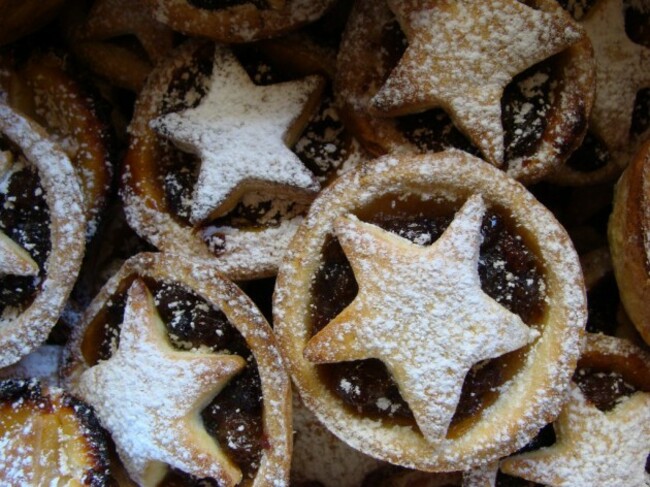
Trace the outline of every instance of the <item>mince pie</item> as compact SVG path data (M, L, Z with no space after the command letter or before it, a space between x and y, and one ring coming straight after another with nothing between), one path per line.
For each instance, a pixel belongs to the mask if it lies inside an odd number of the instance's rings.
M269 326L248 298L233 284L223 278L206 262L165 254L141 254L128 260L117 274L109 281L89 307L69 346L64 368L65 379L73 391L93 406L101 423L111 435L122 463L131 478L141 485L155 485L161 481L177 485L193 485L201 479L224 486L245 485L283 485L288 481L291 447L290 408L290 387Z
M44 341L60 314L77 276L83 255L86 229L82 192L70 160L63 150L47 137L44 130L34 122L13 111L9 106L0 101L0 238L0 310L0 367L14 363Z
M291 49L289 44L278 42L234 49L207 42L192 41L180 47L168 61L156 68L139 98L130 131L131 143L126 157L122 191L128 221L137 232L161 250L192 254L213 260L222 272L237 280L273 275L285 249L314 195L333 175L358 159L359 151L342 127L326 84L330 57L323 57L322 69L318 67L318 57L305 48Z
M650 299L650 141L637 153L617 184L614 200L614 206L609 225L609 239L614 270L622 302L630 318L646 342L650 343L650 312L648 306Z
M565 405L553 427L556 439L551 445L507 458L501 462L501 472L553 487L569 485L622 485L640 487L647 485L648 474L646 466L650 447L650 355L627 341L603 335L589 335Z
M108 446L105 434L89 406L60 389L42 385L36 380L2 380L0 384L0 478L3 485L71 485L88 485L99 486L110 485L111 478L108 461Z
M594 83L593 59L587 35L554 0L480 2L466 1L378 1L362 0L355 5L340 48L337 78L337 91L346 121L367 149L376 155L392 152L429 152L455 147L480 155L515 178L527 181L538 180L563 162L580 143L585 132L593 97Z
M650 16L650 2L646 0L635 1L625 0L593 0L586 3L585 7L573 11L574 16L579 17L593 45L596 64L596 94L589 122L589 130L584 142L571 157L551 178L565 184L591 184L615 178L628 163L638 146L650 136Z
M18 55L3 57L4 70L0 78L0 89L6 92L7 101L12 107L40 123L58 143L69 157L78 175L84 196L85 211L88 222L87 234L90 238L96 231L107 200L107 194L111 185L115 142L102 99L75 75L73 68L65 58L52 52L31 54L26 60L20 60Z
M295 237L279 272L274 299L275 330L303 401L330 430L353 447L378 458L409 467L432 471L460 470L496 459L519 448L558 412L578 356L579 340L586 316L583 282L578 259L566 233L552 216L523 187L488 164L464 152L454 150L423 156L386 156L340 177L317 198Z
M150 6L155 19L184 34L209 38L222 42L232 43L247 42L275 37L296 29L319 18L328 8L334 4L334 0L142 0Z
M173 46L174 34L172 30L152 17L143 0L97 0L93 1L81 0L70 1L63 24L69 48L90 70L122 88L136 92L141 89L147 76L155 64L163 58Z

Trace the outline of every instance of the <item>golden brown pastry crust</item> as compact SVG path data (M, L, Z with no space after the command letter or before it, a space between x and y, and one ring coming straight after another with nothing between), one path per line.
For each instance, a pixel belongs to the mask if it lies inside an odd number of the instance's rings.
M255 357L262 385L264 434L267 441L257 474L252 485L257 486L275 485L274 482L287 482L291 456L291 393L289 380L278 352L271 329L250 300L232 283L219 274L209 262L171 254L153 253L142 253L128 260L101 290L85 312L67 347L63 370L64 382L73 390L77 387L81 374L93 365L99 344L94 342L93 330L87 327L115 293L126 289L136 277L153 279L162 282L178 283L191 290L223 312L234 327L240 332Z
M647 142L639 151L621 177L616 187L613 212L610 219L608 232L614 270L622 302L630 318L646 342L650 344L650 261L650 142Z
M98 224L107 201L107 194L110 188L113 174L114 139L112 130L100 114L98 106L99 98L88 92L70 72L69 62L51 52L34 54L24 63L13 63L8 60L3 75L0 79L0 85L6 91L8 105L39 122L60 144L69 157L78 175L84 197L85 211L88 222L87 234L89 238L96 232Z
M146 0L155 18L176 30L185 34L210 38L222 42L229 43L248 42L277 36L298 28L318 18L333 4L333 0L291 0L271 2L271 8L263 10L249 3L211 10L195 7L185 0Z
M73 168L66 154L50 140L44 130L34 122L12 110L0 100L0 132L19 148L29 163L37 169L50 215L50 236L51 250L45 264L45 278L39 285L35 296L27 308L11 316L5 311L0 328L0 366L11 365L44 341L59 317L78 274L84 251L86 224L83 206L83 196Z
M460 151L448 151L424 156L386 156L340 178L317 199L293 241L286 260L279 272L274 299L274 316L275 330L296 384L305 403L331 431L357 449L390 462L429 471L460 470L496 459L524 445L545 424L557 414L578 356L579 337L586 318L584 286L577 258L567 235L551 215L519 185L488 164ZM525 363L507 389L468 429L434 444L427 442L422 434L410 428L364 418L343 407L338 397L324 385L314 364L305 359L303 352L310 338L311 281L323 261L321 250L326 237L332 233L336 217L355 212L382 194L412 194L420 197L456 201L480 193L488 206L493 205L506 210L542 263L546 285L546 306L540 331L543 335L528 350Z
M345 121L367 150L377 157L390 152L409 153L421 152L398 128L393 118L377 116L371 105L372 98L382 86L390 68L385 50L382 46L385 26L395 19L385 2L360 1L355 5L343 38L338 59L338 69L335 87ZM595 77L591 44L584 38L559 54L557 71L563 88L555 94L554 101L548 112L548 122L535 151L531 155L511 160L506 170L510 176L525 182L537 181L558 167L579 145L586 131L587 118L593 102ZM570 22L569 16L556 2L545 0L534 1L534 6L543 11L557 14ZM496 165L502 165L503 161L491 161Z

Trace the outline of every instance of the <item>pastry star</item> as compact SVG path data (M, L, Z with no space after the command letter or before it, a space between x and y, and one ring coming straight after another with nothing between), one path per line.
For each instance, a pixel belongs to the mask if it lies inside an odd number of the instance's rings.
M650 49L635 43L630 40L625 31L625 21L622 0L600 0L589 12L583 24L593 45L596 62L596 95L590 119L592 130L612 149L620 150L625 148L629 141L633 110L638 90L650 86Z
M290 186L313 192L320 188L317 180L288 147L305 125L322 89L322 79L315 75L300 80L261 86L255 85L228 48L216 47L213 72L206 95L197 107L159 117L152 122L152 127L162 135L169 138L182 150L199 155L202 161L200 172L194 189L191 217L195 224L217 215L216 211L223 213L233 206L236 198L245 192L246 186L263 187L269 184Z
M646 459L650 450L650 394L637 392L608 412L603 412L587 401L579 388L574 385L571 391L569 400L554 425L558 439L556 443L549 447L515 456L502 461L501 470L508 474L554 487L567 487L624 485L628 487L645 487L650 483L650 478L645 471Z
M245 361L239 356L181 351L171 348L165 327L156 311L153 299L142 281L136 280L129 290L118 350L108 360L99 362L81 375L78 392L82 398L93 406L103 426L109 430L128 473L139 485L156 485L166 473L166 464L199 477L215 477L222 485L233 486L241 480L241 471L228 460L217 444L203 428L200 412L236 373L244 367Z
M499 167L504 161L504 138L501 117L501 100L504 89L516 74L561 51L581 38L583 34L567 15L549 13L534 9L517 0L497 0L486 2L471 0L387 0L409 42L405 53L384 84L371 101L374 108L388 116L393 116L419 112L436 107L444 108L456 124L481 151L487 160Z
M456 408L465 376L473 364L517 349L533 341L538 334L526 326L518 316L507 310L482 291L478 271L479 248L481 241L480 227L485 210L484 202L478 194L466 202L442 236L430 246L424 247L351 216L340 218L335 225L335 232L351 265L359 287L358 295L349 306L309 341L304 351L305 358L317 364L376 358L384 362L396 381L402 396L410 406L420 430L429 442L438 442L444 438Z

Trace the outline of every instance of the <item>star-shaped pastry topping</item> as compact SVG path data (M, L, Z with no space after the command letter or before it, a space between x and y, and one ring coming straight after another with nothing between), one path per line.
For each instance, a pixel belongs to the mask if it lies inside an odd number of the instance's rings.
M224 454L218 445L203 428L199 413L227 383L235 375L245 366L245 360L238 356L182 351L172 348L164 324L158 315L151 295L142 280L136 279L129 290L123 323L121 324L119 347L110 359L101 362L82 373L77 393L93 406L103 426L110 432L122 460L130 476L141 485L156 485L165 474L168 465L201 478L210 477L218 479L221 485L232 486L241 481L241 472Z
M319 76L311 76L300 80L261 86L254 84L228 48L216 47L213 71L206 95L197 107L159 117L152 122L152 127L162 135L172 140L180 149L200 156L202 162L199 177L194 189L191 216L195 224L224 213L236 203L237 198L248 190L267 188L271 185L282 185L313 193L320 188L314 176L288 147L294 142L306 124L321 95L323 83Z
M479 148L486 159L499 167L504 162L504 137L501 119L501 100L504 89L515 75L568 47L584 35L568 15L549 13L529 7L517 0L499 0L487 2L472 0L387 0L408 40L409 44L403 56L382 87L372 99L372 104L379 113L394 116L420 112L438 106L446 110L458 128Z
M15 242L0 229L0 277L7 275L30 276L38 275L39 271L39 267L28 252ZM0 180L6 180L10 172L13 161L13 157L10 151L0 151Z
M539 333L527 327L520 318L503 307L482 291L478 270L478 262L481 239L480 229L485 208L482 198L476 194L466 202L442 236L430 246L424 247L351 216L340 218L335 225L335 233L351 265L359 287L358 294L351 304L309 341L304 351L305 358L316 363L327 363L375 358L382 360L392 374L422 433L432 443L444 438L456 408L465 376L473 364L517 349L533 341Z
M579 387L574 385L570 393L569 401L554 424L557 440L555 444L549 447L515 456L502 461L501 470L508 474L553 487L596 486L612 486L647 487L650 477L645 471L646 459L650 450L650 394L637 392L616 406L612 411L604 412L599 410L585 398Z
M632 42L626 34L624 13L622 0L600 0L589 12L583 23L593 46L596 63L596 96L591 115L591 128L607 145L610 149L619 150L624 149L629 142L633 111L637 93L642 88L650 87L650 49Z
M151 60L155 62L165 56L173 46L173 33L171 29L153 18L146 8L144 2L128 0L97 0L93 4L85 25L86 37L101 40L127 35L132 35L137 38Z

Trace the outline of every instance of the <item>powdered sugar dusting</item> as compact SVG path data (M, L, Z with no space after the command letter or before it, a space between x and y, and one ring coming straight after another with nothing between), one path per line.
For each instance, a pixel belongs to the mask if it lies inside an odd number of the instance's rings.
M596 95L591 117L591 126L595 133L604 140L609 148L615 151L626 150L629 143L633 111L637 93L642 88L650 87L650 49L633 42L628 38L625 29L625 21L622 0L599 0L583 20L583 24L593 45L596 62Z
M205 220L223 205L232 192L243 184L265 185L270 184L295 186L311 192L319 190L319 184L298 158L287 146L287 137L311 98L320 91L321 79L314 75L298 81L259 86L252 82L233 54L226 48L216 46L213 72L208 87L208 92L197 107L161 116L150 123L160 134L171 139L180 149L199 155L202 160L200 173L194 190L192 208L192 221L197 222Z
M244 360L237 356L174 351L167 338L165 327L157 315L152 298L141 281L136 281L130 289L124 319L120 333L120 346L110 359L90 368L81 375L77 393L94 407L102 424L111 432L121 458L133 479L142 484L154 484L164 476L167 464L197 476L218 478L230 486L240 480L242 474L224 455L216 443L206 438L197 427L200 411L244 365Z
M424 2L423 1L388 1L409 41L409 46L399 63L372 101L375 107L390 114L414 113L435 107L445 108L459 127L493 164L501 165L504 159L503 128L501 122L501 97L504 89L514 75L564 49L581 38L582 33L568 16L534 9L516 0L498 0L493 2L453 1Z
M645 471L646 459L648 455L650 428L650 394L638 392L617 405L611 412L601 412L585 398L579 387L573 385L568 401L554 426L559 440L552 446L506 459L501 463L501 469L506 473L544 484L561 486L570 485L624 485L634 487L644 487L648 485L648 475Z
M478 268L481 223L485 209L482 197L476 196L470 198L441 237L431 247L422 247L352 217L339 220L336 225L336 234L352 266L360 289L353 303L338 316L308 343L304 356L318 363L371 358L380 358L392 373L422 432L429 442L437 442L444 438L458 403L464 378L472 365L482 360L499 356L528 344L538 336L537 332L527 327L518 316L505 309L481 290Z

